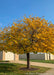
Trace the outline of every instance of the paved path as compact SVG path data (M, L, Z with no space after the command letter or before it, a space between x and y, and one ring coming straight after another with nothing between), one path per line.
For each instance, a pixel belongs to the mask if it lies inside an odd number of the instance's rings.
M46 63L34 62L30 62L30 65L43 67L54 68L54 64L49 63L51 64L47 63ZM15 63L26 64L28 63L25 61L17 61L13 63Z
M49 70L44 73L38 74L41 75L54 75L54 69L51 69Z
M54 70L54 64L49 63L45 63L37 62L30 62L30 65L43 67L53 68ZM27 62L25 61L12 61L8 62L0 62L1 63L16 63L23 64L27 64Z

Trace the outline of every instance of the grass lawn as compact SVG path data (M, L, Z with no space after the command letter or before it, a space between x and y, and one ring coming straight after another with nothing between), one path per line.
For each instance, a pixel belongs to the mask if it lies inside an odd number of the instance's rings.
M0 60L0 62L8 62L10 61L6 61Z
M37 75L39 74L37 73L43 73L47 71L48 70L50 69L48 68L41 67L31 66L33 68L37 68L38 70L31 71L27 70L23 70L25 71L19 69L27 66L25 65L12 63L0 63L0 75L31 75L29 73L33 73L32 75L34 74Z
M46 63L50 63L54 64L54 60L40 60L30 59L30 61L35 62L39 62ZM26 62L26 59L19 59L21 60L25 60Z

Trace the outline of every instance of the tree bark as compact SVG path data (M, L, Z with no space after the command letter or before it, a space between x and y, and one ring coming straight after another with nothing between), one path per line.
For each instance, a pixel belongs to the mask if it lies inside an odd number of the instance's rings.
M29 63L30 56L28 52L27 54L27 69L31 68L30 67L30 61Z

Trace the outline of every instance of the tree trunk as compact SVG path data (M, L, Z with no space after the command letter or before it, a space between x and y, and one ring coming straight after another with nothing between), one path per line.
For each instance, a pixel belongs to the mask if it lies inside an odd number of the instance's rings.
M30 58L29 53L27 53L27 69L31 68L30 67L30 63L29 60Z

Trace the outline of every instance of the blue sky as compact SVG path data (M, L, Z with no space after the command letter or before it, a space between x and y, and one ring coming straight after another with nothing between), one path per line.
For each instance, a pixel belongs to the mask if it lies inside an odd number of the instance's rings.
M45 19L53 22L54 24L54 0L0 0L0 27L4 27L8 25L9 24L11 24L14 20L15 22L15 19L23 18L23 17L26 13L27 18L28 16L33 14L33 16L39 16L40 17L45 16Z

